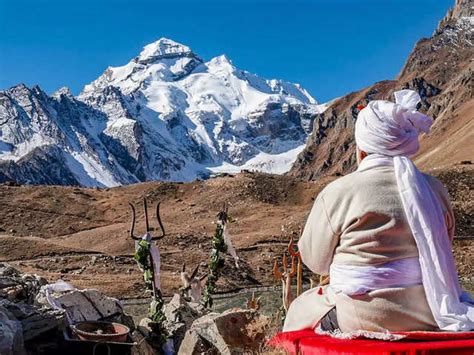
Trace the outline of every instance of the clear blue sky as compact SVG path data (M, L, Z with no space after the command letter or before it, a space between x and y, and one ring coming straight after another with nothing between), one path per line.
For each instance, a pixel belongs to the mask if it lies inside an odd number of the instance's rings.
M39 84L48 94L62 86L69 86L76 95L109 66L123 65L140 52L143 46L163 36L190 46L197 54L206 59L226 53L237 67L267 78L277 78L299 83L321 102L361 88L377 81L395 77L418 39L429 36L455 0L222 0L218 1L198 0L138 0L134 1L114 0L0 0L0 90L22 82L28 85Z

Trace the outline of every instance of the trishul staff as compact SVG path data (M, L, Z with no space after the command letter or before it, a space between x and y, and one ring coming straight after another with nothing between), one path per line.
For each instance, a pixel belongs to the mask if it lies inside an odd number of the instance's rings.
M152 241L159 240L165 236L165 232L163 224L161 219L160 212L160 206L161 202L158 202L156 206L156 217L161 230L161 236L152 237L150 233L152 229L149 224L147 200L144 197L143 201L146 233L145 233L144 237L139 237L134 234L135 230L136 218L136 213L134 205L131 203L129 203L132 213L132 219L130 229L130 236L133 240L138 241L145 241L151 246ZM160 287L159 282L159 276L160 270L155 270L155 262L152 255L151 251L151 247L148 247L148 254L152 289L153 297L161 297Z
M290 241L288 245L288 251L292 258L296 258L297 260L297 290L296 295L299 296L302 292L303 275L302 272L302 261L301 256L299 251L295 249L295 245L294 241L293 236L291 236Z
M280 271L277 259L276 261L275 259L273 271L275 277L277 281L281 281L282 285L282 298L283 306L286 313L290 305L293 300L292 289L291 291L292 278L296 275L297 271L296 263L295 262L296 258L292 256L291 259L291 268L289 268L286 254L283 254L282 261L282 273Z

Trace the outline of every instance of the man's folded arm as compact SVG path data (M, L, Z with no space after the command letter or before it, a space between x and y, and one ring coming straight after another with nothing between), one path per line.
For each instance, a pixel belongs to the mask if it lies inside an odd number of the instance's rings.
M303 262L312 271L320 275L327 275L329 272L329 268L332 262L334 251L339 241L339 234L334 229L327 212L323 197L321 193L316 200L307 221L302 235L298 243L299 248Z

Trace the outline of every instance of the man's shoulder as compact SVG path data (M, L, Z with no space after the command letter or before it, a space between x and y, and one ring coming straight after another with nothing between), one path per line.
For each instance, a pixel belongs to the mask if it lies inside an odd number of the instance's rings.
M327 199L337 197L344 197L349 198L356 195L371 193L369 191L375 187L383 188L396 184L395 177L392 167L382 167L379 169L373 169L361 171L356 171L335 180L326 186L320 193L321 197Z
M327 196L334 196L342 192L347 193L352 190L356 190L358 186L362 186L365 175L364 172L356 171L350 173L335 180L330 183L321 191L320 196L324 197Z
M381 186L387 186L387 184L396 184L395 176L393 173L393 168L385 168L376 170L356 171L341 177L331 182L320 192L319 196L325 199L329 199L341 196L349 197L355 194L365 193L364 191L371 188L376 185ZM436 177L428 174L423 173L423 175L432 188L439 193L448 195L447 190L443 183Z

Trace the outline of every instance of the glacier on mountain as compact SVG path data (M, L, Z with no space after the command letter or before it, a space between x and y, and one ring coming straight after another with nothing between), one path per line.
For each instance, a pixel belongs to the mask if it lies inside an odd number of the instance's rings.
M248 72L237 69L224 54L205 62L188 47L168 39L163 38L144 47L140 54L122 67L110 67L97 79L85 87L78 97L74 97L67 88L62 88L49 97L38 87L28 88L22 84L0 93L0 179L11 179L26 183L70 184L88 186L112 186L150 180L177 181L188 181L219 172L236 172L244 168L272 173L283 173L289 170L297 155L301 151L312 128L314 116L325 109L325 105L319 105L313 97L299 85L279 80L266 80Z

